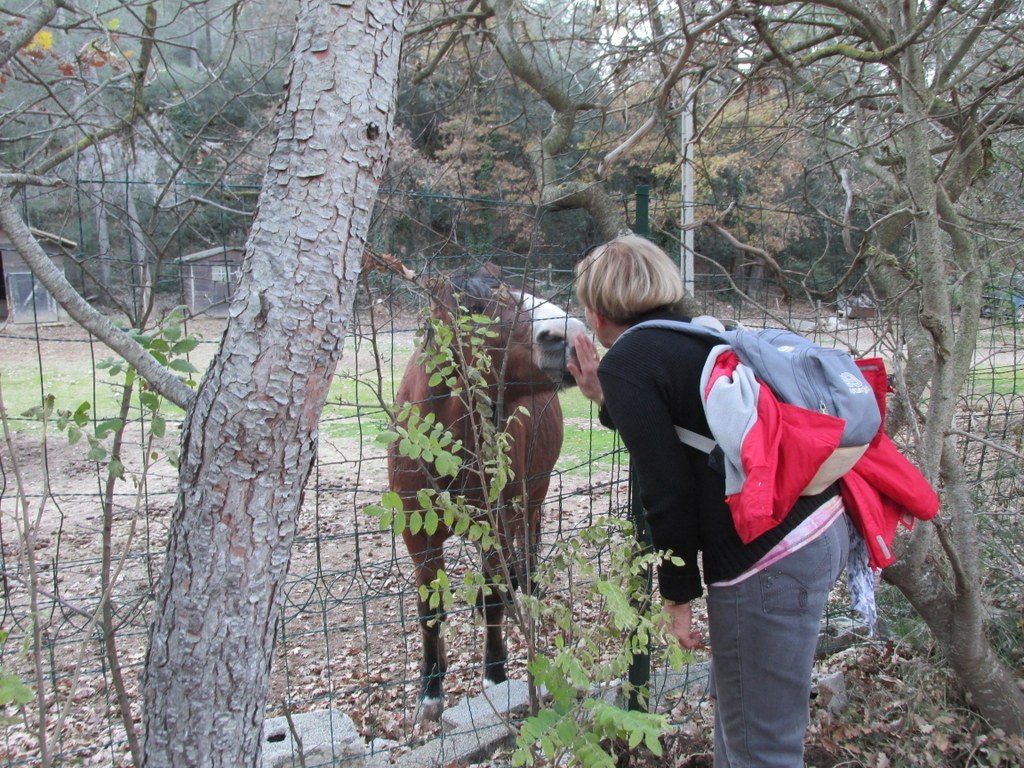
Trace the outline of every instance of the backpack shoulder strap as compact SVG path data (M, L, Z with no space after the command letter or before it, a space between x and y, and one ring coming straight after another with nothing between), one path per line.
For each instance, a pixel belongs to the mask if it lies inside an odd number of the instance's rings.
M680 426L673 425L677 436L682 443L710 455L718 445L716 441L698 433Z
M730 335L734 332L726 331L719 321L709 316L701 316L689 321L666 319L656 319L644 321L636 324L627 329L626 333L639 329L650 328L659 328L677 331L718 343L731 343Z
M731 332L725 330L716 319L706 316L702 316L688 322L680 320L660 319L644 321L630 327L626 332L646 328L659 328L677 331L697 337L717 345L730 343L729 337ZM713 439L678 425L674 425L675 432L682 443L706 454L711 454L717 446L717 442Z

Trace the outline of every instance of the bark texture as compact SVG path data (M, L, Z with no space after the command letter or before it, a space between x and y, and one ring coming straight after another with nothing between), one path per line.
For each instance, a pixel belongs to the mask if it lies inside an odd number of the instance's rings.
M167 559L159 585L144 676L144 763L148 766L256 766L259 761L273 642L303 491L314 457L319 417L341 352L371 213L386 156L405 15L403 0L365 0L326 3L301 1L288 93L278 120L278 131L224 340L188 412L182 442L179 494L173 517Z

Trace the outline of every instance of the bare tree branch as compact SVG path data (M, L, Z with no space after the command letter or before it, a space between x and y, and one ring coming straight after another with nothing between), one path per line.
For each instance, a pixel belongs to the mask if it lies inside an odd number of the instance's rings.
M120 355L144 377L156 391L181 408L187 409L194 396L193 391L181 380L157 362L149 352L85 301L43 251L18 213L12 200L10 188L0 188L0 225L10 236L11 240L34 274L75 321Z

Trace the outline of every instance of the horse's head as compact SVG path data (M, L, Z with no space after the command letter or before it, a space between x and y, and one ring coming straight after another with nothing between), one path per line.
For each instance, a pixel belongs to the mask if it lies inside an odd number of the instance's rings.
M460 275L435 283L433 293L433 316L450 325L466 313L490 318L489 330L495 334L485 345L495 360L495 372L507 386L526 385L539 390L555 390L574 385L575 380L565 367L574 354L574 339L587 330L580 320L568 316L565 309L552 302L510 285L501 279L500 270L492 264L488 264L474 275Z

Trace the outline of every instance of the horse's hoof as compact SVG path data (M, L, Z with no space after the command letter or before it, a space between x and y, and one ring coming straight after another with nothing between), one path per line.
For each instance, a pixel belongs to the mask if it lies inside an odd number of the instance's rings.
M416 721L417 723L436 722L440 719L443 710L443 703L441 699L435 698L425 698L420 700Z
M483 684L484 690L489 689L507 682L507 676L503 668L501 671L493 674L484 674Z

